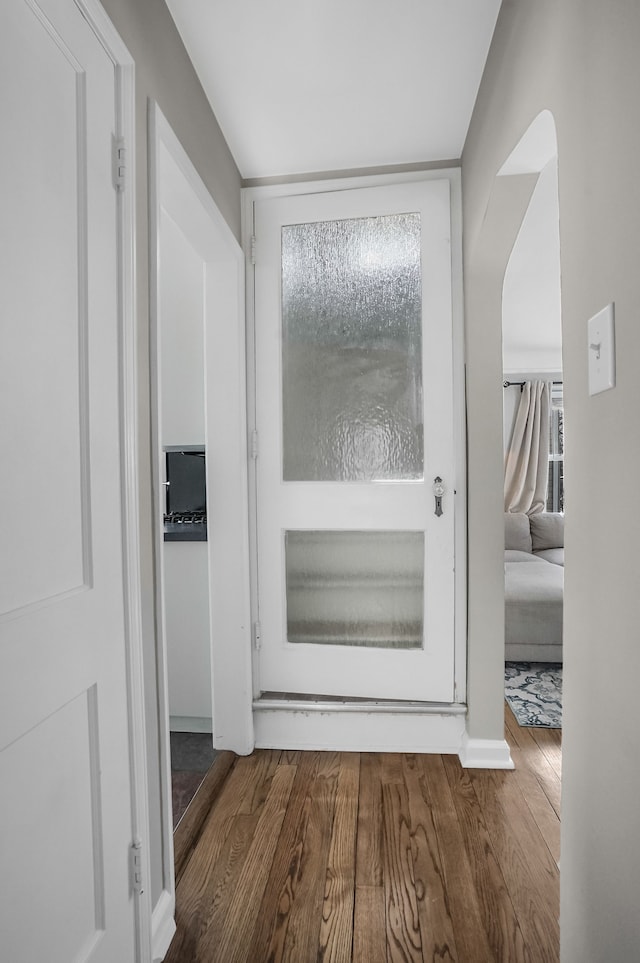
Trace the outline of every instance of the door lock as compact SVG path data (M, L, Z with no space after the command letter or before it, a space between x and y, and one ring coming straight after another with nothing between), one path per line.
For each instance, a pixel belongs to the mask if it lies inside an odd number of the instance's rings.
M435 498L435 514L438 518L443 514L442 503L442 497L446 491L441 476L436 476L434 480L433 490Z

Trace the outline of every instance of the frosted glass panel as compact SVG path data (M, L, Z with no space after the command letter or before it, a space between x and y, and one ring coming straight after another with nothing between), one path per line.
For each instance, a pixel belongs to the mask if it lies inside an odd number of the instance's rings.
M423 420L421 308L421 233L420 214L405 214L284 226L282 230L283 414L283 480L352 481L423 478Z
M311 643L403 649L422 648L423 633L424 537L422 532L290 531L285 533L287 613L287 636L290 643Z

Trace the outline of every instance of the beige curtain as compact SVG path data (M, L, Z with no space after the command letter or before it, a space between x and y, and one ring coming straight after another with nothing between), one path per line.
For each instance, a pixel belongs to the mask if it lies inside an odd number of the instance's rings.
M531 514L545 509L548 476L549 415L551 394L551 383L540 381L524 382L517 412L511 442L505 459L505 512L522 512Z

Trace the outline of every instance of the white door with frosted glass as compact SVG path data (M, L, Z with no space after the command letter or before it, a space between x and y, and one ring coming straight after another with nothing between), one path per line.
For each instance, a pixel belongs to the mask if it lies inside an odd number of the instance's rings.
M0 959L17 963L87 961L109 963L134 960L135 906L128 866L132 834L123 553L118 280L118 219L112 160L118 84L113 60L75 0L14 0L0 5L0 98L6 149L0 161L3 227L0 238L0 425L2 530L0 558L0 858L4 873L4 895L0 903Z
M448 180L441 179L264 199L255 202L255 337L256 369L258 605L258 677L261 692L452 703L454 692L454 464L450 198Z

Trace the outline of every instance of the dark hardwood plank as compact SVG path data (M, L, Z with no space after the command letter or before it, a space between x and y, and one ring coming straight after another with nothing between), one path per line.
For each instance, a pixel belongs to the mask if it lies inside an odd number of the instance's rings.
M290 916L291 907L296 899L300 879L302 858L311 810L312 789L320 760L320 753L302 753L302 757L296 768L296 774L280 835L279 843L274 858L249 947L248 958L252 960L269 960L275 963L283 958L284 947Z
M520 727L506 699L504 703L505 736L510 748L525 748L527 744L532 744L533 742L529 729L524 727ZM523 735L526 743L523 747L521 737Z
M386 963L387 958L386 945L386 923L384 890L382 885L376 886L356 886L355 894L353 946L353 963Z
M209 948L218 937L222 920L232 897L234 885L239 877L245 857L253 839L258 821L258 815L240 814L231 820L220 844L216 846L215 861L211 861L204 888L198 889L195 884L197 869L191 860L176 892L178 911L176 920L179 934L183 929L181 922L188 922L189 937L195 939L198 953L189 958L184 947L173 957L169 957L172 963L181 963L186 959L197 961L210 959ZM190 893L191 899L187 902L184 898L185 890ZM172 942L171 952L178 949Z
M425 791L430 804L442 859L444 879L455 937L459 963L494 963L505 958L493 953L483 920L483 911L465 841L465 835L458 819L456 809L445 771L442 756L420 756L421 766L425 775Z
M463 770L457 757L436 755L263 751L236 760L216 795L177 886L177 931L165 963L411 963L557 963L557 867L559 820L553 799L560 781L553 755L561 750L557 736L541 736L540 746L530 731L511 732L507 714L505 728L517 767L514 772Z
M550 761L557 768L558 774L561 774L561 759L562 729L542 727L528 727L519 725L509 705L505 700L504 707L506 738L510 745L519 748L533 748L548 752Z
M495 853L484 815L474 790L468 770L462 768L457 757L443 756L443 762L462 832L479 899L483 923L490 947L496 959L510 963L531 962L531 957L527 949L510 896Z
M378 753L365 753L361 755L356 853L356 881L354 914L353 963L386 963L386 919L383 883L383 836L381 758Z
M351 959L352 951L355 877L355 858L360 762L358 753L342 753L340 759L340 769L337 782L335 807L325 880L325 890L319 941L319 959L328 963L341 963Z
M410 963L422 963L423 958L415 883L413 877L412 846L408 797L405 785L392 781L383 784L384 868L384 883L387 929L387 957L390 963Z
M275 947L273 943L269 948L266 960L279 959L290 961L314 960L318 957L319 938L324 900L325 878L327 866L339 769L339 754L331 752L320 753L316 774L309 787L309 816L299 858L296 894L289 908L284 926L284 938L281 942L281 956L274 956Z
M234 845L238 828L235 824L241 808L247 809L247 799L254 800L259 792L264 792L264 782L270 780L275 769L274 755L257 752L250 757L239 757L205 823L199 840L183 872L180 882L176 888L176 919L177 931L164 963L183 963L187 960L199 960L195 950L205 938L212 914L215 897L225 876L225 868L229 862L229 853Z
M452 961L458 959L457 954L450 908L444 878L444 874L437 831L434 822L433 808L426 788L424 772L416 755L405 755L403 759L404 780L407 788L411 826L412 854L423 958L427 960Z
M243 760L253 760L254 775L243 791L238 813L250 814L256 812L263 805L269 790L271 780L279 763L281 754L280 750L259 750L250 757L243 757ZM248 761L246 765L250 765Z
M383 879L382 853L383 841L381 755L374 753L364 753L361 760L356 869L356 886L361 887L381 887Z
M561 745L559 741L559 730L543 728L541 727L532 730L532 736L537 746L541 749L544 756L560 778L562 773L562 760Z
M545 845L535 822L531 820L528 808L513 772L498 772L487 770L470 771L470 779L479 801L495 854L531 958L538 963L556 963L559 958L559 879L558 868Z
M190 857L200 837L207 816L222 789L231 769L236 761L236 754L222 750L216 757L175 830L173 837L175 874L176 886L179 881Z
M204 959L218 959L227 963L254 963L247 953L248 945L263 896L295 776L295 767L280 765L274 775L251 841L234 885L230 886L231 894L225 906L221 899L217 904L218 918L213 914L209 940L202 945Z
M387 752L379 754L380 764L380 778L383 785L393 783L400 785L404 783L403 770L403 757L401 753L393 753Z
M558 812L550 800L547 787L528 766L526 761L522 757L522 750L512 748L511 753L515 768L515 776L527 806L535 822L554 861L559 865L560 853L560 820Z
M297 765L302 760L304 753L300 750L282 750L280 756L280 763L282 764Z
M552 765L546 753L542 750L535 737L536 728L519 727L509 707L505 705L505 712L506 736L513 754L516 750L520 766L524 766L534 774L544 792L559 818L561 802L561 778L557 765Z

